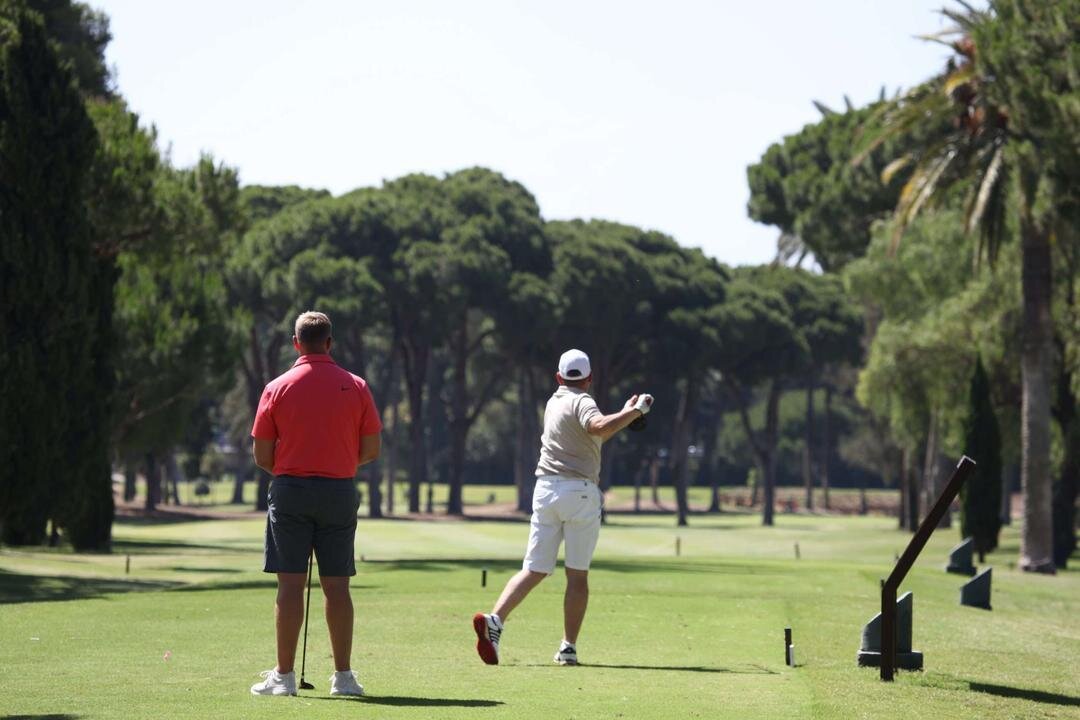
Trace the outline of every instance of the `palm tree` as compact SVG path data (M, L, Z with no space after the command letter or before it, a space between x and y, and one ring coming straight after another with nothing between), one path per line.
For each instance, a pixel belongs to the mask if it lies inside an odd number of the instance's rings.
M1001 0L980 11L962 2L964 12L943 11L957 27L926 39L947 44L954 52L943 73L886 105L869 124L876 127L853 162L857 164L888 137L901 133L921 139L917 150L893 160L881 174L886 183L899 171L913 168L895 209L894 247L918 212L961 182L969 187L965 217L966 231L979 234L976 262L984 256L992 263L1004 241L1010 188L1014 188L1022 263L1022 302L1024 322L1022 340L1022 483L1025 503L1020 565L1024 570L1053 573L1052 548L1050 433L1052 339L1050 218L1036 198L1045 192L1048 147L1032 141L1029 131L1012 120L1019 107L1005 105L1002 84L1027 82L1026 77L1006 77L986 62L979 43L1002 34L996 27L1000 6L1027 6L1010 16L1015 23L1034 23L1032 17L1056 12L1038 7L1036 0ZM997 53L1018 52L996 43ZM1049 20L1074 23L1067 15Z

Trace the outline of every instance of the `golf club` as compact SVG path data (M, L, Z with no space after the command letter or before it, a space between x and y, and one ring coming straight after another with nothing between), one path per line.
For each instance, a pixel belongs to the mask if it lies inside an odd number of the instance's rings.
M309 556L309 563L307 583L307 597L305 606L304 625L304 635L302 655L302 664L300 681L299 686L300 689L311 690L315 689L313 685L309 683L305 680L306 661L306 649L308 630L308 618L310 606L310 597L313 562L313 549Z

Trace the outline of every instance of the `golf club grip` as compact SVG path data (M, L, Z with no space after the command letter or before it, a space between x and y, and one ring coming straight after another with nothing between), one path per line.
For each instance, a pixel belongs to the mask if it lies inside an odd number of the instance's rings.
M643 430L647 427L647 420L645 415L641 415L630 423L628 426L628 429L635 432L639 432Z

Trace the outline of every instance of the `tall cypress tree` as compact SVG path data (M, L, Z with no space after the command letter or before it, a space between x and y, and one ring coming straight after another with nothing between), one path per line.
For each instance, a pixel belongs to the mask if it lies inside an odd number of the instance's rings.
M93 272L92 234L85 204L85 184L97 139L70 71L61 64L47 38L41 17L12 2L0 3L0 308L0 334L5 350L0 356L0 539L11 544L42 543L48 519L57 515L57 500L70 491L80 463L69 452L82 428L72 420L80 405L91 401L92 349L96 341L95 305L92 293Z
M989 381L981 358L978 358L971 382L968 417L965 426L965 452L977 462L976 470L961 490L961 537L972 537L981 563L985 554L997 548L1000 527L1001 471L1001 445L999 428L991 401Z

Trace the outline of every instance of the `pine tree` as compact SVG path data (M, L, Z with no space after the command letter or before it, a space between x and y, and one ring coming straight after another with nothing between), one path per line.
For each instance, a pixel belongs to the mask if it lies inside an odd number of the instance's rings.
M82 489L72 485L81 475L80 463L69 450L81 440L79 424L71 420L93 397L89 372L96 328L92 286L92 234L84 201L86 179L97 139L70 71L61 65L47 38L41 19L13 2L0 4L0 308L0 337L5 349L0 356L0 539L11 544L42 543L48 519L57 517L57 499Z

